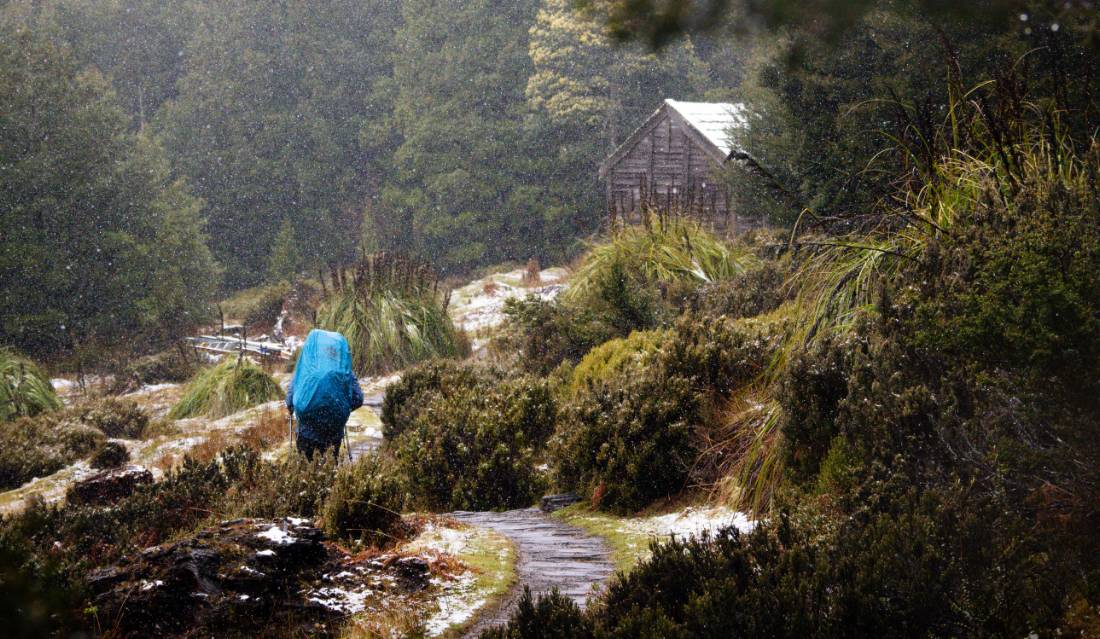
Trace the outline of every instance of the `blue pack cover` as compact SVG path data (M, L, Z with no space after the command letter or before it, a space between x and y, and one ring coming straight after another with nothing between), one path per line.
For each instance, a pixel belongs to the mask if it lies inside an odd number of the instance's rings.
M349 344L344 336L335 332L314 329L309 333L300 353L292 381L292 401L295 412L301 421L322 424L344 425L351 412L349 391L350 385L358 383L352 371L352 362Z

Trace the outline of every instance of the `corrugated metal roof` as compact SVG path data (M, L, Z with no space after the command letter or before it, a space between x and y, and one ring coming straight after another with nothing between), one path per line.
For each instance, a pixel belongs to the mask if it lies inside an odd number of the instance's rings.
M688 102L666 99L665 104L676 111L694 128L723 153L727 157L733 149L728 133L729 129L745 126L747 122L744 112L745 108L743 104Z

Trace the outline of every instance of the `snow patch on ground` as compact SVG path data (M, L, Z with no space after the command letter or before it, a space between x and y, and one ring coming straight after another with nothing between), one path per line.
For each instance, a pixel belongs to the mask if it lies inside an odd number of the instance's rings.
M180 385L176 383L161 383L159 384L147 384L135 391L126 395L126 397L139 396L151 394L164 390L178 388Z
M400 381L402 375L400 371L392 374L383 376L372 376L364 377L359 379L360 386L365 398L369 400L371 398L383 394L388 387Z
M436 598L437 610L427 621L425 627L429 636L439 636L453 626L466 622L486 603L486 599L474 591L475 578L470 572L466 572L453 581L443 582L433 579L433 583L442 586L442 593Z
M74 389L77 385L75 381L62 378L54 378L49 381L56 392L62 393Z
M371 597L372 591L368 588L356 590L325 586L313 591L308 600L332 610L345 614L354 614L365 610L367 597Z
M564 289L568 271L562 268L553 268L540 271L538 283L525 284L523 280L525 273L524 269L490 275L453 291L448 311L456 327L473 334L499 326L504 320L503 308L506 299L526 297L533 294L544 300L554 299Z
M258 533L257 536L264 538L278 545L287 545L296 541L296 538L291 535L277 525L272 525L269 529L261 533Z
M748 518L744 513L721 506L713 507L689 507L685 510L664 515L641 518L633 518L625 520L623 525L630 531L662 537L674 535L678 537L699 537L705 532L712 535L720 530L731 526L743 533L751 532L756 522Z
M458 529L440 526L433 522L428 522L418 538L409 544L408 548L415 551L426 550L432 550L440 553L457 556L466 551L475 532L470 528Z

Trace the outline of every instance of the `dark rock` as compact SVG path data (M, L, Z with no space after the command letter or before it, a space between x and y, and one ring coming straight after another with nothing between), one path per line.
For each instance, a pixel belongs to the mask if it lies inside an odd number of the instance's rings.
M411 590L419 590L427 587L430 579L430 566L428 562L425 558L417 556L410 556L398 559L394 564L398 577L403 580L405 587Z
M334 622L352 611L342 591L378 591L389 586L410 592L430 586L430 564L421 557L398 558L383 565L375 561L357 560L335 546L326 543L322 531L304 520L289 518L276 520L245 519L224 522L176 542L150 547L113 567L94 570L85 578L99 617L118 621L114 636L125 637L267 636L272 635L327 636L340 625Z
M138 486L153 483L153 477L151 471L139 466L127 466L127 467L103 471L83 480L76 482L69 490L67 494L67 500L71 503L82 505L101 505L113 503L131 495Z
M563 493L565 494L548 495L541 498L540 505L540 509L545 512L553 512L561 509L578 502L582 501L581 497L572 493Z

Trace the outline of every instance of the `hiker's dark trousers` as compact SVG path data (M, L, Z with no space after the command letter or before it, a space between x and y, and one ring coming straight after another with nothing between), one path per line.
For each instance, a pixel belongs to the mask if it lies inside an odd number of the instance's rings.
M312 461L315 453L319 453L323 455L327 452L331 450L334 459L338 458L340 441L332 442L323 442L314 440L305 436L299 435L297 438L297 448L299 452L305 456L308 460Z

